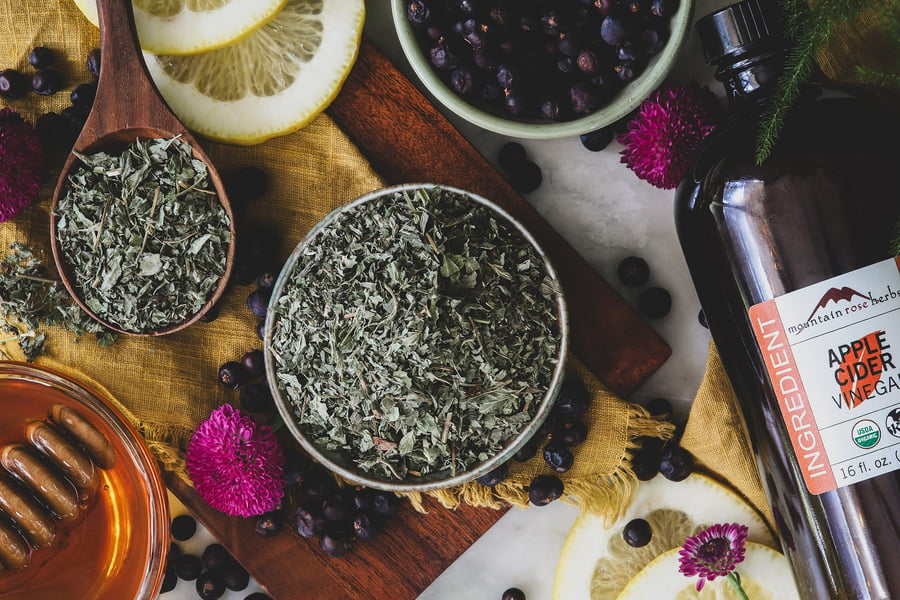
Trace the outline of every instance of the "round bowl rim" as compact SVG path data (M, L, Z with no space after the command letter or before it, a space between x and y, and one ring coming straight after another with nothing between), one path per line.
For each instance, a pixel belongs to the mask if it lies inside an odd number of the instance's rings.
M163 583L166 562L170 547L170 512L167 489L157 460L138 431L106 395L72 375L41 365L17 361L2 360L0 364L0 381L16 380L53 388L63 393L85 407L105 422L116 434L127 450L126 454L130 464L140 471L141 477L146 482L147 502L151 513L147 522L149 543L146 572L139 589L134 590L136 600L150 600L156 598Z
M448 185L429 183L407 183L377 189L340 206L321 219L297 245L279 273L272 291L270 306L281 296L284 286L302 251L318 233L344 212L364 203L398 192L438 188L462 195L493 210L517 230L535 249L543 259L547 273L557 284L556 302L557 306L560 344L556 363L547 392L540 401L533 417L518 434L506 442L498 453L468 470L439 479L433 478L434 473L421 481L379 479L352 466L339 463L312 443L299 428L290 405L278 387L271 345L272 335L276 318L274 310L267 311L264 330L264 352L267 380L281 418L293 437L305 451L331 471L350 483L393 492L427 492L456 486L481 477L508 460L530 439L550 413L565 374L569 337L568 311L559 277L548 256L532 234L503 208L479 194Z
M525 139L557 139L576 136L604 128L626 116L664 82L687 39L694 11L694 0L680 0L679 7L670 20L670 36L662 50L651 58L645 70L632 82L628 84L614 96L613 100L591 114L569 121L540 123L516 121L492 114L479 108L456 95L441 79L427 61L415 38L414 28L408 23L405 13L406 0L392 0L392 18L404 56L415 74L432 96L448 109L461 118L484 129L498 134Z

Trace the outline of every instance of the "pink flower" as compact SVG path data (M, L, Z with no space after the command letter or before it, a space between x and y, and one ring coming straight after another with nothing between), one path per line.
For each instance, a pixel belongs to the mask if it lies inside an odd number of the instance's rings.
M38 196L45 162L45 155L41 144L31 125L10 108L2 108L0 112L0 222L6 221L16 216Z
M680 557L679 571L687 577L698 576L697 591L701 590L707 580L711 581L720 576L728 577L734 583L732 576L735 566L743 561L748 530L746 526L738 524L716 524L692 537L688 537L679 553Z
M706 87L702 88L695 82L683 86L673 85L660 88L641 104L635 117L629 122L627 132L619 136L618 141L624 145L621 161L634 171L638 177L661 189L673 189L681 182L702 147L702 142L713 132L721 117L721 109L715 97Z
M186 453L186 467L198 494L213 508L229 515L253 516L274 510L282 500L284 494L282 478L284 462L283 452L270 427L258 423L226 403L212 412L209 418L199 424L192 437Z

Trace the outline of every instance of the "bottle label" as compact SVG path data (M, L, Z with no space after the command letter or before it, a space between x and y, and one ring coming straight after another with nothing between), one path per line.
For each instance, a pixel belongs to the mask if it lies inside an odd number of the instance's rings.
M751 307L749 313L758 343L807 487L812 494L819 494L900 469L900 256L786 294Z

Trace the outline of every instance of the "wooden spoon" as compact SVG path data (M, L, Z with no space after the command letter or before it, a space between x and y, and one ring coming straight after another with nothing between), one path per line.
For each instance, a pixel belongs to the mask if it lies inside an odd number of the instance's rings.
M225 271L214 292L200 311L184 321L170 325L162 329L140 334L124 330L102 319L87 307L73 285L71 272L58 245L55 211L66 190L68 175L80 165L75 153L70 153L63 167L52 199L50 229L52 254L63 283L80 307L109 329L132 335L162 335L181 330L201 318L224 293L233 265L235 250L235 230L233 214L220 176L195 139L165 103L148 74L138 41L131 0L98 0L98 6L101 48L101 67L96 95L92 109L72 149L84 154L121 151L137 139L168 138L178 136L190 145L194 157L205 163L208 169L208 177L229 219L231 235Z

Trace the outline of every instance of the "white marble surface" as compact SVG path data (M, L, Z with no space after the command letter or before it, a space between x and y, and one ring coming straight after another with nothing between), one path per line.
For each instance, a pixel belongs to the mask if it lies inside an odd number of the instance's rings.
M615 142L602 153L585 151L578 138L555 140L520 140L532 160L541 166L545 180L540 188L525 197L584 258L631 303L636 304L638 294L616 283L615 268L621 259L634 253L646 259L651 267L651 284L663 286L673 295L673 308L667 317L650 323L672 347L672 357L631 398L639 402L662 396L674 403L676 420L685 420L703 371L709 340L708 332L697 321L699 305L677 242L673 219L673 192L656 189L638 179L618 161L621 147ZM499 600L505 588L520 587L530 600L550 600L557 558L577 510L557 502L545 508L513 509L427 588L417 600ZM403 57L393 29L388 0L367 0L366 34L416 85L420 85ZM669 80L682 83L694 78L718 91L710 68L704 65L696 36L692 33ZM439 108L486 158L495 163L498 149L511 138L499 136L460 121L438 104ZM176 590L161 597L165 600L186 600L196 598L192 585L181 582ZM700 17L728 3L720 0L696 0L695 17ZM200 551L211 539L202 530L190 545ZM240 600L257 588L255 582L247 591L225 595L224 600Z

